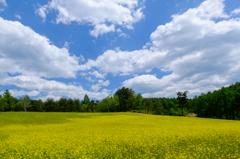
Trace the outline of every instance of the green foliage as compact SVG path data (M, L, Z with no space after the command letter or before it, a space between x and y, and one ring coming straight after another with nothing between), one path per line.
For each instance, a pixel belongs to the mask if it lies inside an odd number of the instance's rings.
M3 95L0 95L0 112L5 110L3 109L5 108L7 104L6 99L1 96Z
M22 97L21 96L20 101L22 101L24 106L24 110L26 113L27 108L32 106L31 103L31 101L28 95L26 95Z
M85 94L83 102L83 104L87 104L91 101L90 100L87 94Z
M50 98L43 102L42 100L32 100L27 96L22 97L18 100L11 96L10 92L6 90L3 95L4 96L0 95L0 111L21 111L25 110L29 111L48 112L124 112L128 111L145 113L149 114L164 115L172 115L177 116L186 114L191 113L197 114L198 117L210 118L229 119L240 119L240 83L237 83L228 87L224 87L211 93L203 94L196 96L192 99L188 99L187 96L188 91L182 92L177 92L178 98L143 98L141 94L136 95L132 89L127 88L123 87L116 91L115 95L110 95L100 101L90 100L87 94L85 94L84 98L81 102L79 99L69 99L62 97L58 101L54 101L54 99Z
M118 97L119 103L119 108L118 106L117 111L121 112L121 111L125 112L131 110L134 103L134 98L135 100L136 96L133 90L128 88L122 87L122 88L116 91L115 95L119 96Z
M3 105L4 111L14 111L15 107L15 101L13 97L11 95L9 91L10 90L6 90L3 95L4 101L3 102L4 104Z
M193 100L189 102L189 110L190 110L198 115L198 117L211 118L227 119L231 119L235 120L236 119L240 119L240 83L237 82L235 85L232 85L228 87L223 87L219 90L212 92L214 93L208 92L207 94L203 94L203 93L199 96L195 96Z
M177 98L179 102L179 105L177 106L181 107L182 111L182 116L184 116L184 107L187 107L188 105L187 95L188 91L183 91L185 92L178 92L177 95L178 97Z

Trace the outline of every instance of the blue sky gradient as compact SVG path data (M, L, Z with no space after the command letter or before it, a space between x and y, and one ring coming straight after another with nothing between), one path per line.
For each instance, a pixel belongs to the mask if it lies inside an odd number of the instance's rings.
M0 0L0 95L8 88L13 96L18 97L28 94L33 99L46 99L50 97L57 99L62 97L83 99L84 95L88 94L91 99L102 99L123 86L131 88L137 93L141 93L145 97L176 97L176 92L189 90L189 97L217 89L240 81L240 35L240 0L183 0L179 1L175 0L102 0L100 4L95 0L84 1L80 0L22 0L16 1Z

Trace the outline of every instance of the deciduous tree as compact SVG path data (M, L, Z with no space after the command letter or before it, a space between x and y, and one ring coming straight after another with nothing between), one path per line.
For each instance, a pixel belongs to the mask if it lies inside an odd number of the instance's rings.
M190 93L187 91L183 91L185 92L178 92L177 95L178 97L177 98L179 102L179 107L183 108L182 109L182 116L184 116L184 107L185 107L189 106L186 104L188 104L187 99L187 93Z

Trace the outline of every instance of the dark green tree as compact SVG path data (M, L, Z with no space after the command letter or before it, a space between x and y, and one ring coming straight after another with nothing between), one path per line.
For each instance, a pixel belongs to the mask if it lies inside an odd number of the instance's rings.
M7 104L6 99L1 96L3 95L0 95L0 112L5 111L4 108L5 108Z
M134 92L133 90L128 88L122 87L122 88L116 91L115 95L117 95L119 100L119 107L117 111L123 111L125 112L131 110L133 100L132 100L134 97Z
M74 102L76 106L76 112L80 112L81 108L81 104L79 99L74 99Z
M11 95L9 91L10 90L6 90L3 95L3 97L6 102L4 106L4 111L14 111L15 107L15 101L13 97Z
M95 100L91 100L88 104L90 109L91 109L92 113L93 113L96 108L97 104L93 101Z
M143 98L141 94L139 94L141 93L137 94L136 99L135 106L136 104L136 109L139 110L143 110Z
M77 111L75 102L74 101L72 98L69 98L68 101L68 105L70 112L76 112Z
M63 112L69 112L70 111L68 103L68 100L67 99L62 97L61 99L60 97L59 103L60 111Z
M83 104L87 104L91 101L90 100L87 94L85 94L83 102Z
M178 92L177 95L178 97L177 98L179 103L179 107L181 107L182 111L182 116L184 116L184 107L187 107L188 106L187 97L187 93L190 93L187 91L183 91L185 92Z

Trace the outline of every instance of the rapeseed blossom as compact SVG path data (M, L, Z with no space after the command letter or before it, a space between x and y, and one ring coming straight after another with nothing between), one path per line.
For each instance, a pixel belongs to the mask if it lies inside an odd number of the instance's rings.
M158 116L142 114L126 113L23 113L25 112L17 113L12 112L10 113L0 113L0 158L30 158L48 158L52 159L59 158L145 158L201 158L240 158L240 122L238 121L211 119L164 116Z

